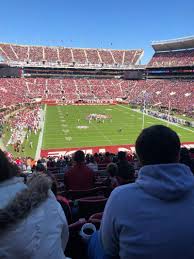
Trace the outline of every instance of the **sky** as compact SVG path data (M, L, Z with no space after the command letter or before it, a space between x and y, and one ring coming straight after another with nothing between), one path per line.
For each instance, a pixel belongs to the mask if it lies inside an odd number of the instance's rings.
M10 0L2 1L0 11L0 42L6 42L24 44L58 46L90 48L136 49L143 48L145 52L142 61L143 65L148 62L153 54L151 43L154 40L163 40L194 35L194 1L192 0L132 0L35 0Z

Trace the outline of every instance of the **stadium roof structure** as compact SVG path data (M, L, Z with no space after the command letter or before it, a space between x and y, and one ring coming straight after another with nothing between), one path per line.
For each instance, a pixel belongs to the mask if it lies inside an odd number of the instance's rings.
M194 49L194 36L189 36L191 37L186 37L174 39L169 40L157 41L153 41L151 44L151 45L156 52L169 51L176 50L193 49Z

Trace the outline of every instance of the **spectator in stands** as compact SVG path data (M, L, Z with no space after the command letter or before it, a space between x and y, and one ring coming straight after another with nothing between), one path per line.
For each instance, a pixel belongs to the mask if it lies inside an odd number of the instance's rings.
M90 156L89 159L89 163L86 165L95 172L99 171L98 170L98 166L93 156Z
M117 166L118 166L118 170L117 177L119 185L122 185L134 182L135 180L135 171L133 166L129 163L127 162L129 161L122 161L124 162L119 162Z
M119 185L128 184L126 183L134 182L135 178L135 171L133 167L128 161L127 153L123 151L119 151L118 154L118 163L117 161L118 171L117 177L118 179Z
M118 171L118 167L116 163L109 163L106 168L106 171L108 175L108 179L105 180L105 184L109 185L111 189L112 189L116 188L119 184L118 180L117 179Z
M108 164L112 161L111 160L110 153L108 152L106 152L103 159L103 163L107 165Z
M127 157L126 152L122 151L119 151L118 154L118 159L119 163L121 161L126 161L127 159L126 155Z
M95 153L94 156L94 158L97 164L100 162L99 154L97 153Z
M52 157L49 157L49 159L47 163L47 168L55 168L56 167L56 163Z
M190 148L190 158L193 159L194 159L194 148Z
M46 169L44 165L42 163L40 159L39 161L38 159L37 164L35 167L35 172L40 173L46 173Z
M42 174L34 174L28 181L26 186L17 175L18 170L9 162L4 153L0 150L0 231L0 258L61 258L65 258L64 252L68 239L68 225L63 210L50 189L51 185L51 179Z
M52 182L51 189L57 200L60 204L65 214L68 224L68 225L72 223L72 215L70 206L69 201L66 197L59 195L58 194L58 183L55 177L52 173L48 173L49 177L50 177Z
M79 150L77 151L76 151L73 158L74 160L75 165L66 172L64 178L64 183L67 189L76 190L84 190L89 189L94 187L94 172L89 168L85 165L85 155L83 151Z
M110 256L118 256L122 259L127 258L142 258L173 259L194 258L194 249L193 245L194 235L193 221L194 209L194 178L190 169L183 164L179 163L180 147L180 141L178 135L168 127L157 125L143 130L137 139L135 145L137 154L143 167L141 168L137 179L134 184L126 185L116 188L112 193L106 205L102 221L100 232L100 239L106 254ZM99 258L95 256L92 258Z
M181 147L180 156L180 163L182 163L190 167L190 168L194 175L194 160L191 159L189 150L185 147L183 147L182 149Z

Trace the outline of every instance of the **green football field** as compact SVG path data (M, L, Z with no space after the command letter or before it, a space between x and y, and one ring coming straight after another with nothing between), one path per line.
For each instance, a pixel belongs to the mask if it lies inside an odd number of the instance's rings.
M45 149L59 148L74 147L100 146L126 144L134 144L136 139L142 128L142 114L132 110L126 105L111 105L77 106L72 105L68 106L47 106L45 118L45 123L42 148ZM177 132L180 137L182 142L194 142L194 129L180 126L175 126L170 124L169 126ZM145 128L155 124L161 124L166 125L168 123L145 115ZM104 123L93 120L89 123L87 116L91 114L105 114L108 118L104 120Z

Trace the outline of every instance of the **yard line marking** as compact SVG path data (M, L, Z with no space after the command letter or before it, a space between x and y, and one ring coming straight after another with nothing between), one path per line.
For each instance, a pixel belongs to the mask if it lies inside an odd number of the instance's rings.
M67 133L69 132L69 129L66 129L62 130L62 132ZM58 136L59 135L61 134L52 134ZM51 134L47 134L50 135L51 135Z
M70 141L72 140L72 137L70 136L66 137L65 136L65 140Z

